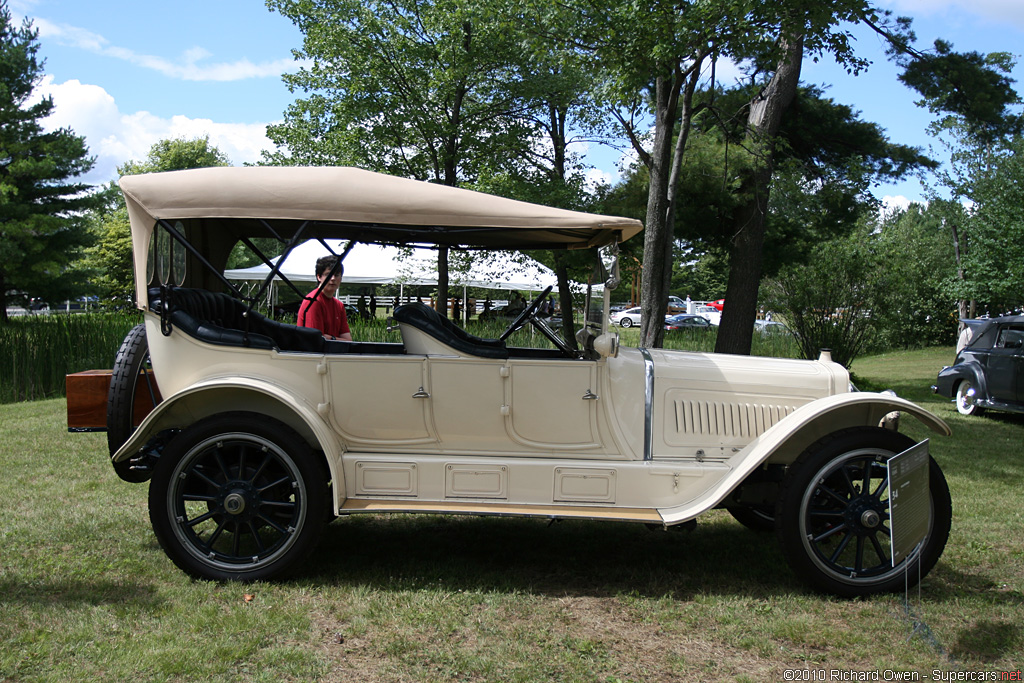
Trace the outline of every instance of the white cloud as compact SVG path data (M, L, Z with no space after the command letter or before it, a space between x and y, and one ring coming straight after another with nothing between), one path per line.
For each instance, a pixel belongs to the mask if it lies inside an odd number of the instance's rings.
M122 60L144 68L156 71L170 78L188 81L206 81L225 82L254 78L277 77L286 72L297 70L299 64L289 57L255 64L246 58L230 62L202 64L213 55L204 48L194 47L184 51L178 59L173 61L159 56L141 54L129 49L111 45L107 39L101 35L80 27L52 22L43 18L34 18L33 23L39 29L40 37L59 44Z
M989 20L1002 24L1011 24L1024 31L1024 3L1019 0L886 0L881 3L899 14L908 14L916 17L961 14Z
M592 190L598 187L606 185L611 185L615 179L612 174L597 168L591 168L585 174L585 184L587 188Z
M12 14L12 19L16 19L20 23L21 18L27 14L38 4L39 0L9 0L8 7Z
M882 198L883 212L888 214L907 209L910 204L915 203L920 203L901 195L894 196L890 195L887 195Z
M152 145L162 139L209 137L210 143L224 153L234 165L258 161L262 150L273 148L265 133L267 123L226 123L177 115L167 119L144 111L125 114L120 111L113 97L101 87L70 80L60 84L54 83L52 76L46 76L35 92L37 97L52 96L55 105L53 114L43 122L48 130L66 127L85 137L91 154L97 157L96 167L83 180L100 184L117 178L116 168L127 161L144 159Z

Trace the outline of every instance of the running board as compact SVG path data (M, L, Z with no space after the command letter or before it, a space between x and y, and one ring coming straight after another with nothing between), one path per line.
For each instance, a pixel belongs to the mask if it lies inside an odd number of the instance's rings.
M661 524L663 519L656 509L578 506L526 505L461 502L426 502L407 500L350 499L343 504L339 514L399 512L438 514L495 515L502 516L530 516L534 517L632 521Z

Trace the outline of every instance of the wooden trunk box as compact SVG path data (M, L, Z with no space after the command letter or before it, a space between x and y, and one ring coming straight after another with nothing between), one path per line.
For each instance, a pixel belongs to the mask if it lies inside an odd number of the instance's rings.
M108 397L112 370L88 370L66 375L67 419L69 431L105 431L107 426ZM146 376L140 374L137 379L134 397L134 426L138 426L144 418L154 408ZM161 399L155 380L151 380L158 403ZM152 378L151 372L147 371L147 375Z

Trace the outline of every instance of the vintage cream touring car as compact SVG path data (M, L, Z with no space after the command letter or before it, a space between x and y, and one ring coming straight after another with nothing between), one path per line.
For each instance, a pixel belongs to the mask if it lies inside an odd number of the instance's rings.
M146 321L124 341L111 379L107 423L113 467L126 481L149 481L150 520L163 549L181 569L199 578L251 580L271 578L295 569L316 546L324 524L334 516L386 512L533 516L635 522L671 528L722 506L748 527L775 530L791 568L814 588L846 597L895 590L929 572L943 551L951 524L949 489L936 462L929 461L927 535L908 557L892 564L886 460L915 444L893 428L892 413L912 416L940 435L950 433L941 419L897 396L854 391L845 369L824 355L817 362L625 348L608 328L607 297L599 326L581 332L579 352L536 317L544 292L496 339L477 338L422 303L397 307L395 342L330 341L316 331L271 320L252 305L264 291L246 297L222 276L229 256L240 242L257 252L274 273L279 260L264 257L253 238L278 238L285 253L308 238L485 249L614 247L642 230L636 220L564 211L350 168L210 168L122 178L121 183L130 216L139 307ZM529 322L551 341L554 348L517 348L506 339ZM135 429L138 395L155 376L154 407Z

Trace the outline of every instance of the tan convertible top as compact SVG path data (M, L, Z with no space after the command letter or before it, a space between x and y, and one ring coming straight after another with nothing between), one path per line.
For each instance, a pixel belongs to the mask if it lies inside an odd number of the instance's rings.
M476 192L345 167L218 167L123 177L119 183L128 203L136 248L147 244L156 220L202 218L316 221L315 235L326 238L348 238L362 241L434 244L486 248L584 248L625 240L643 230L638 220L557 209Z

